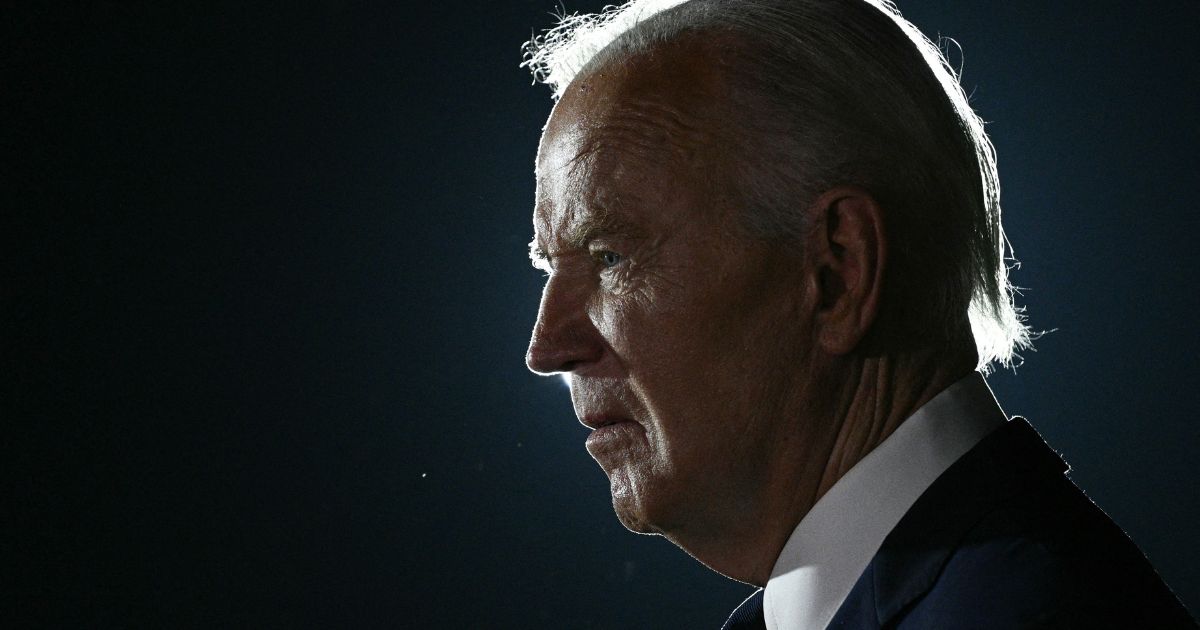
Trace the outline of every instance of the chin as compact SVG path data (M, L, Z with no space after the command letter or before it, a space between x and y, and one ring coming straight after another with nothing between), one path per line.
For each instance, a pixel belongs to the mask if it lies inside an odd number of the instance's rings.
M631 532L643 534L662 534L661 521L657 513L661 508L650 494L646 493L644 487L635 490L624 484L612 483L612 503L615 514L623 526Z
M631 532L642 534L654 534L659 533L659 530L650 525L643 514L638 509L632 509L628 506L624 505L618 500L614 498L613 506L615 514L622 525Z

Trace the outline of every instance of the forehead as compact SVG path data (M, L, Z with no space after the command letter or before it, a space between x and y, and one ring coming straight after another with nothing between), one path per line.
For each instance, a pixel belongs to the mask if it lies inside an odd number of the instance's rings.
M551 114L543 136L539 157L543 156L551 140L572 141L578 150L596 149L608 144L649 151L666 147L691 153L712 139L719 120L720 98L724 81L718 65L704 44L683 42L663 45L636 55L627 60L612 62L590 70L572 82Z
M667 50L637 57L627 63L614 64L594 70L572 83L550 116L539 146L537 165L538 195L535 224L540 233L556 224L568 222L595 206L612 212L631 202L646 207L662 204L664 195L677 194L681 183L694 192L710 183L719 169L721 136L719 92L721 77L704 58L684 50Z

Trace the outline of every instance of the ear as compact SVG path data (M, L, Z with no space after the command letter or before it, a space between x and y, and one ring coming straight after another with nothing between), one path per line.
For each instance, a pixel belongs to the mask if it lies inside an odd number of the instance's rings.
M887 259L887 243L882 211L876 200L864 190L852 187L838 187L821 195L809 210L814 228L810 235L809 249L818 297L816 320L817 343L828 353L838 355L848 354L856 348L875 322L882 296L884 272Z

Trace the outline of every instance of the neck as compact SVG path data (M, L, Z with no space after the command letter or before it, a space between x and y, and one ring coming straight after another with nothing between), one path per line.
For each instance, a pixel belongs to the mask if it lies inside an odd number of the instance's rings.
M892 434L903 422L938 394L971 372L975 365L975 356L966 356L951 361L944 357L921 357L907 356L902 358L882 358L861 362L847 377L847 387L837 404L837 417L842 419L821 479L805 512L857 463Z
M777 436L761 486L752 493L757 499L740 521L744 530L706 545L683 545L693 556L724 575L751 584L765 586L778 556L797 525L821 497L858 462L891 435L910 416L933 397L975 369L974 350L951 356L933 353L855 358L829 368L821 391L808 393L825 400L794 416L795 422L783 425L784 434ZM812 419L825 417L828 421L816 422Z

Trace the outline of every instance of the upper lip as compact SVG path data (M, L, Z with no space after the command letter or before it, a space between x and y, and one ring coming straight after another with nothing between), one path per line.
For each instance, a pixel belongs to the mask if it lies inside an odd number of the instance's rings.
M581 423L594 430L606 426L623 422L629 422L632 420L614 413L588 413L580 418Z

